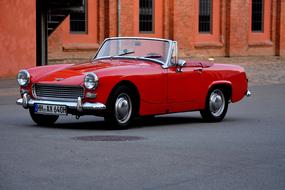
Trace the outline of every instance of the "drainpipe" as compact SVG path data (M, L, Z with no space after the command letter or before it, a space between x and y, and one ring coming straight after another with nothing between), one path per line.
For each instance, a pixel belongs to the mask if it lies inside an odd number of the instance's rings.
M118 38L120 35L120 13L121 11L120 0L118 0L117 3L117 21L118 25L117 28L118 34Z

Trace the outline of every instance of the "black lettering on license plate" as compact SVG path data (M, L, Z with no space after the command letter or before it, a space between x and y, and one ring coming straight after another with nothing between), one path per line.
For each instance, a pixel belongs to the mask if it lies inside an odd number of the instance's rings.
M34 109L35 113L41 113L60 115L66 115L67 113L67 108L66 106L58 105L51 105L39 104L35 104Z

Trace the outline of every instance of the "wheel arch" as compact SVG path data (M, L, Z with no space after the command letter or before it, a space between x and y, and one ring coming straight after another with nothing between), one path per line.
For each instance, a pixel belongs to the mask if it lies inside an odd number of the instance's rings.
M129 88L133 92L132 96L133 94L135 99L135 104L136 114L139 114L140 104L140 95L139 91L137 87L132 81L128 80L122 80L120 81L116 84L115 84L110 93L107 99L107 106L109 105L111 98L114 94L115 90L120 86L125 86Z
M225 96L227 97L230 102L232 98L232 83L229 81L216 81L214 82L208 87L208 91L207 96L209 95L209 91L210 92L214 89L218 88L223 90L225 92Z

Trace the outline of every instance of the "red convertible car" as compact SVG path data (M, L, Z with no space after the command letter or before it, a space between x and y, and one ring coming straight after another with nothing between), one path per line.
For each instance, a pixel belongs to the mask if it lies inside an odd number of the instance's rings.
M32 119L39 125L51 125L58 119L59 115L66 115L70 114L78 116L89 115L103 116L112 127L123 128L129 127L135 117L151 116L176 112L199 111L204 119L211 122L221 121L225 116L230 102L239 102L245 95L249 96L247 78L244 69L240 66L225 64L214 64L210 62L186 61L178 59L178 51L177 42L164 39L132 37L120 37L116 38L109 38L105 40L94 57L90 62L79 64L64 64L36 67L19 71L17 78L20 88L21 98L17 100L17 104L29 110Z

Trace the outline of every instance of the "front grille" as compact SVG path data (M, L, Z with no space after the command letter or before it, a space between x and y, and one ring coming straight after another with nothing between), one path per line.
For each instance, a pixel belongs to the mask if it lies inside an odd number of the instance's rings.
M40 98L49 99L62 99L77 100L78 96L79 97L83 98L84 94L84 90L83 87L77 86L65 86L55 85L39 84L35 84L34 87L34 92L36 97L42 99Z

